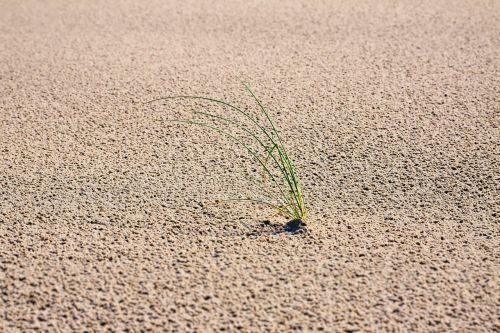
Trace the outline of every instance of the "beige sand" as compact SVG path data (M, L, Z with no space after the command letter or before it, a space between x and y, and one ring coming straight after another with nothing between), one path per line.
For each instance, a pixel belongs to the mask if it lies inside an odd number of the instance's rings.
M286 1L203 2L199 1L0 1L0 332L51 331L239 331L249 332L328 331L496 332L500 331L499 249L499 215L500 3L496 1L403 1ZM313 226L301 234L272 234L285 221L266 210L250 205L213 204L212 199L243 193L249 184L236 172L239 164L248 162L227 151L231 144L211 131L165 122L173 116L197 105L177 102L146 107L141 103L163 94L189 93L216 96L255 109L237 78L246 78L275 115L303 178ZM264 219L271 219L273 226L262 226Z

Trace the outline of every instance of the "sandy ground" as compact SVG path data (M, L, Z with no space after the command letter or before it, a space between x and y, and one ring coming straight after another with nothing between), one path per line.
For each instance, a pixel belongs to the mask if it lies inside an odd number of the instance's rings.
M499 217L500 1L364 1L248 1L214 2L190 1L0 1L0 332L139 331L239 331L250 332L327 331L498 332L500 328L500 238ZM213 203L213 199L244 193L250 184L237 173L238 165L248 166L242 151L231 152L231 143L208 130L167 122L174 115L197 108L218 112L211 104L170 102L146 106L143 102L162 95L184 93L217 96L255 111L255 106L238 81L241 77L248 81L269 108L281 128L303 180L311 217L309 230L298 234L274 233L286 221L255 205ZM272 226L261 224L271 218Z

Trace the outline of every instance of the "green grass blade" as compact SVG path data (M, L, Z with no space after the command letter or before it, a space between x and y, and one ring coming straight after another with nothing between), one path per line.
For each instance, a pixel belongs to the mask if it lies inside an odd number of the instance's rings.
M284 175L288 182L291 190L293 193L292 195L296 204L298 209L303 210L303 201L299 198L301 195L300 186L297 181L294 169L286 151L283 141L269 114L265 108L248 85L244 81L243 83L246 89L251 95L257 103L263 113L270 124L278 140L279 144L278 148L278 152L282 161L285 170Z
M276 185L280 192L283 197L288 199L274 175L267 167L262 161L256 153L249 147L245 143L235 136L221 129L211 125L203 123L187 120L172 120L175 122L191 124L197 125L209 128L218 132L230 138L245 148L264 169ZM290 204L289 202L286 203Z
M243 82L244 87L251 95L256 102L270 126L261 125L256 119L247 112L227 102L209 97L184 95L163 97L152 100L146 103L150 103L161 100L176 99L194 99L203 100L216 103L230 108L231 110L236 111L252 122L260 131L260 136L244 124L230 118L212 114L207 112L197 111L193 111L195 114L221 121L225 123L224 126L232 125L250 136L260 147L264 149L265 154L263 158L239 137L224 130L217 126L201 122L189 120L172 120L176 122L198 125L209 128L229 138L245 148L260 165L263 171L261 178L261 189L269 200L263 200L246 198L238 201L252 201L267 205L274 208L287 217L305 219L307 216L307 212L300 182L295 169L286 149L283 141L269 113L247 84ZM266 180L265 175L268 175L279 192L279 196L275 195L270 191L266 190ZM279 171L278 180L267 164L271 158L273 162L271 166ZM259 137L264 133L265 139ZM278 183L279 178L282 182ZM249 139L249 137L242 137Z
M239 124L235 121L231 119L224 117L200 111L192 111L196 114L200 114L207 117L210 117L222 120L232 124L250 135L259 143L261 147L263 147L267 154L266 155L266 162L270 156L282 174L286 174L286 171L273 154L274 149L277 149L278 147L275 143L270 151L269 147L262 142L257 136L246 127Z

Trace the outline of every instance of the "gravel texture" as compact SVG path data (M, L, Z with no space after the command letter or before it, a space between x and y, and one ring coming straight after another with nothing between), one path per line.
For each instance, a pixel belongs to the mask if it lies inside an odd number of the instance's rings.
M0 332L160 331L175 332L278 332L301 331L351 332L496 332L500 331L499 122L500 98L500 1L92 1L0 1ZM239 165L249 168L245 153L212 131L167 121L195 109L225 112L209 103L178 101L143 103L164 94L192 94L219 97L256 112L256 107L238 79L248 81L276 119L302 177L311 215L307 229L297 233L279 232L287 221L256 205L215 203L214 199L243 194L250 185L238 172Z

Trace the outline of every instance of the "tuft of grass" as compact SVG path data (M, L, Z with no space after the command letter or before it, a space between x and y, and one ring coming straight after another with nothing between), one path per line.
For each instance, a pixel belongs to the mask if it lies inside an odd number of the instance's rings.
M226 201L246 201L253 202L268 206L274 209L281 215L289 219L304 222L307 218L307 211L300 181L295 168L285 147L284 141L279 132L268 111L247 84L243 83L246 90L256 102L262 122L247 111L221 100L209 97L181 95L160 97L146 103L153 103L161 100L184 99L189 99L219 104L234 113L243 116L245 122L226 116L222 116L204 111L191 111L198 119L174 119L170 121L204 127L219 133L244 149L250 157L262 171L259 177L248 177L261 192L260 196L230 199Z

